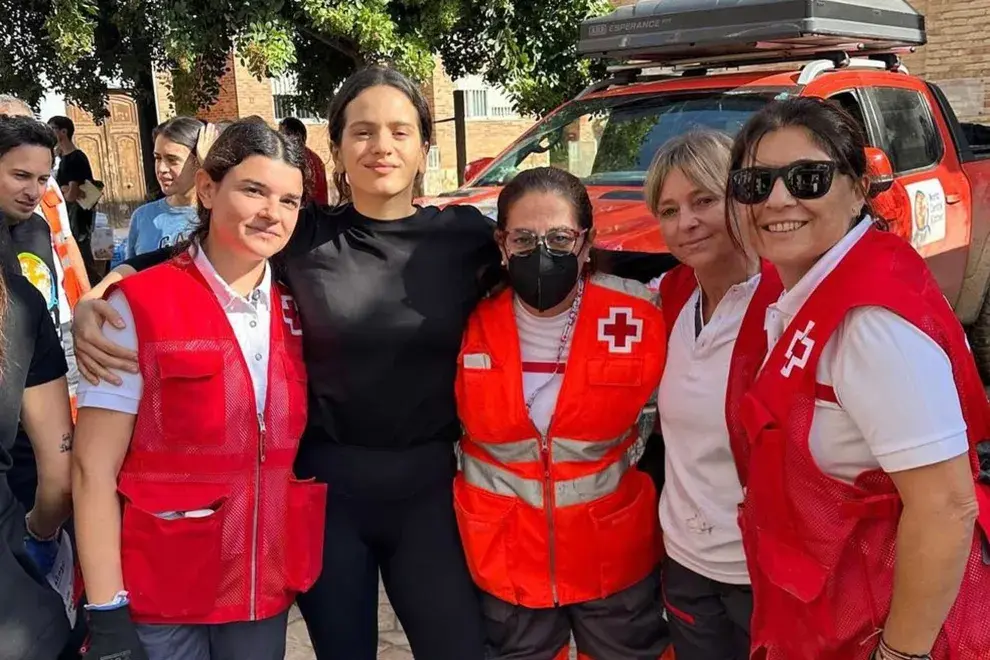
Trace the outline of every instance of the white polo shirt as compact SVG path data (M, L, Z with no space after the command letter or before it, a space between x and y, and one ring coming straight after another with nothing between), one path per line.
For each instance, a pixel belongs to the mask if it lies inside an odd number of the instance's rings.
M268 383L268 368L270 344L271 297L272 280L270 266L266 263L262 282L246 297L238 296L219 275L201 249L189 248L195 265L208 283L224 311L237 340L251 377L258 412L264 412ZM80 379L77 407L94 407L136 415L143 389L143 379L140 373L134 374L115 370L123 385L117 386L104 381L94 386L85 379ZM118 291L111 295L108 301L121 316L125 324L124 329L118 329L107 323L102 327L106 339L132 350L138 350L138 341L132 313L124 295Z
M880 307L861 307L849 313L825 345L816 371L817 382L833 388L840 405L817 399L809 440L812 455L825 473L850 484L864 471L880 468L889 473L918 468L952 459L969 451L966 428L948 356L928 335L895 313ZM866 218L826 253L798 283L766 311L765 328L771 350L813 291L866 233L873 221Z
M730 288L696 338L695 333L696 308L700 297L700 287L696 289L680 313L671 331L665 370L658 392L659 417L665 444L665 482L660 501L659 513L667 553L674 561L709 579L728 584L746 584L750 582L737 519L737 506L742 500L742 490L731 449L725 420L726 386L733 351L743 317L757 288L761 276L757 275Z

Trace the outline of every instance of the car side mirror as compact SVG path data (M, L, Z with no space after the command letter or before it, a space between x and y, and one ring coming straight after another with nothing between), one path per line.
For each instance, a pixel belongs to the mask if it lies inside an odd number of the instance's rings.
M494 159L490 157L486 157L477 159L467 164L464 171L464 180L466 184L474 180L488 165L492 163Z
M870 180L869 197L874 198L892 188L895 179L893 167L889 158L883 150L875 147L870 146L865 148L867 164L867 172Z

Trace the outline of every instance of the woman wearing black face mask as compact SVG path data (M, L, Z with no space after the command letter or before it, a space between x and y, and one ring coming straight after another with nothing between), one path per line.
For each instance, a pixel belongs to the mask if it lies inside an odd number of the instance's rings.
M459 415L465 428L461 469L455 481L455 505L461 537L473 578L485 594L483 605L489 641L497 658L552 657L566 659L572 632L584 660L620 657L632 660L656 660L669 644L666 626L659 615L659 590L654 571L660 551L656 493L651 478L633 467L639 415L660 381L666 345L663 318L650 291L639 283L593 272L590 251L594 236L591 202L580 180L560 169L540 168L521 173L500 193L496 234L511 287L481 303L470 318L460 354L456 388Z

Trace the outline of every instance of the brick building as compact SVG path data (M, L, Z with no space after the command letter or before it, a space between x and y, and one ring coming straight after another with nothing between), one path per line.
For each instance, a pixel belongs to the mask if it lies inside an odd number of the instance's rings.
M911 73L937 83L947 95L961 120L990 122L990 100L987 96L987 87L990 82L990 42L985 41L990 29L990 0L908 0L915 9L926 16L928 43L916 53L906 57L905 62Z

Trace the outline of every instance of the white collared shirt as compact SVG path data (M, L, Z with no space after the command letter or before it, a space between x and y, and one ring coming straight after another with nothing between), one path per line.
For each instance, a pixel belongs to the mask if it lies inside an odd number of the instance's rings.
M202 249L190 247L194 263L207 282L223 309L234 333L251 376L258 413L264 411L268 385L268 368L270 348L271 294L272 282L270 266L266 263L261 283L246 297L237 295L218 274ZM80 378L78 393L78 407L94 407L136 415L143 390L143 379L141 375L114 370L123 382L119 387L104 381L95 386ZM118 291L109 296L108 302L122 316L125 326L120 330L108 323L103 325L103 333L108 340L132 350L138 350L138 340L132 312L123 294Z
M742 491L730 445L725 417L726 385L733 351L742 320L760 281L759 274L730 288L696 338L695 333L696 310L700 297L700 288L696 288L680 313L671 331L664 374L658 392L658 408L665 445L665 482L660 501L659 510L666 552L676 562L709 579L728 584L746 584L750 582L737 519L737 506L742 500Z
M864 471L880 468L889 473L922 467L952 459L968 451L966 428L948 356L935 341L911 323L883 307L859 307L850 312L825 344L816 372L817 382L833 388L840 405L817 399L809 440L811 452L821 469L830 476L851 483ZM778 301L767 308L765 323L769 347L771 351L808 298L870 228L873 220L866 218L829 250L791 290L784 292Z

